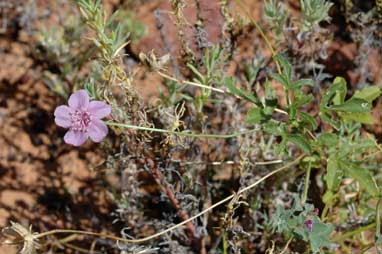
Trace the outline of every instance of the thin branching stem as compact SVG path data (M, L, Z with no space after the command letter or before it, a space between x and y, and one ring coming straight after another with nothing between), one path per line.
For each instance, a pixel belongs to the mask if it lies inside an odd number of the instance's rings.
M311 171L311 161L309 161L309 162L305 178L305 183L303 195L301 202L303 204L305 204L306 203L308 194L309 186Z
M185 84L206 89L210 89L209 90L224 94L229 94L229 92L222 89L211 87L213 86L204 85L200 83L185 80L181 80L166 74L160 71L157 71L158 74L164 78L181 84Z
M204 85L200 83L185 80L181 80L166 74L160 71L157 71L158 74L164 78L178 83L181 84L185 84L201 88L208 89L215 92L223 94L228 94L233 96L239 99L243 99L242 98L236 95L235 95L228 91L210 86ZM287 115L289 114L285 111L281 109L277 108L275 108L275 112L281 113L282 114Z
M257 22L251 15L248 11L246 5L245 7L241 1L242 0L235 0L238 5L250 20L253 24L260 35L263 39L267 46L271 52L272 54L273 59L277 54L272 45L270 41L259 24ZM279 74L282 74L281 69L279 64L278 61L275 60L276 66Z
M163 129L146 127L133 125L130 124L120 123L109 121L105 123L110 126L114 126L126 128L153 132L166 133L181 136L197 138L219 138L226 139L236 137L243 135L252 133L256 131L258 131L258 129L253 129L240 132L237 132L229 134L211 134L197 133L183 132L167 130Z
M188 165L208 165L213 166L228 165L239 164L242 162L236 161L213 161L209 162L203 161L188 161L174 160L170 160L173 162L178 163L183 166ZM283 160L279 159L275 160L267 161L261 161L253 162L253 163L255 166L266 165L278 164L283 163Z
M374 222L368 225L364 226L363 226L351 231L345 233L339 236L333 238L331 241L334 242L338 243L343 241L358 234L370 229L374 228L376 225L376 223Z
M292 237L290 237L282 251L279 253L282 254L287 253L288 248L290 244L294 238Z
M250 185L240 190L236 193L229 196L223 199L197 214L184 221L155 234L150 236L138 239L127 239L108 234L87 231L66 229L56 229L42 233L36 235L36 238L39 238L55 234L62 234L67 233L87 235L94 236L101 238L105 238L126 243L138 243L145 242L152 239L156 238L184 225L189 222L194 220L217 207L229 201L237 195L241 194L252 189L270 177L280 172L290 168L292 166L297 164L306 154L302 154L293 161L277 169L272 171L257 181Z

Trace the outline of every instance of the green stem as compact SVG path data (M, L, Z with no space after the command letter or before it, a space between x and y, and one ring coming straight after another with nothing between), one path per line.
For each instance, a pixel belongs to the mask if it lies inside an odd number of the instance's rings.
M184 132L174 131L162 129L154 128L139 126L128 124L122 123L118 123L109 121L104 123L108 124L107 125L139 130L155 132L172 134L180 136L199 138L219 138L226 139L236 137L243 135L252 133L258 130L259 129L253 129L241 132L238 132L230 134L210 134L196 133Z
M282 251L279 253L282 254L287 253L288 247L292 241L293 240L293 236L291 237L290 237Z
M284 92L286 97L286 102L288 110L289 112L289 108L291 104L289 93L289 90L286 88L284 88Z
M250 20L253 24L260 35L263 39L267 46L271 52L272 54L273 59L277 54L268 38L265 34L261 27L251 15L248 11L248 8L240 1L242 0L235 0L236 2L242 10ZM277 60L275 60L276 66L279 74L280 73L281 75L281 69L279 64Z
M332 205L336 198L337 199L339 196L338 192L337 194L335 194L330 198L325 205L323 210L321 214L321 220L324 221L328 218L326 218L328 213L328 212Z
M223 254L227 254L228 252L228 246L226 236L226 232L224 231L223 230L222 237L223 253Z
M202 88L202 89L206 89L219 93L223 94L227 94L235 97L239 99L243 99L243 98L239 96L234 94L229 91L217 88L215 88L211 86L207 86L200 83L185 80L181 80L171 76L159 71L157 71L158 74L164 78L184 85L189 85ZM276 112L287 115L289 114L285 111L281 109L277 108L275 108L275 112Z
M303 205L304 203L305 205L305 203L307 199L308 191L309 187L309 183L311 171L311 161L309 161L307 172L306 171L305 183L303 196L301 201Z
M321 215L321 220L324 221L326 217L328 211L331 203L331 201L328 201L325 205Z
M381 212L382 200L381 198L378 202L376 209L376 222L375 237L376 241L380 241L381 237Z
M363 232L369 229L371 229L375 227L376 225L376 223L374 222L370 224L362 227L360 227L352 231L350 231L341 235L337 237L335 237L330 241L335 242L341 242L353 236Z

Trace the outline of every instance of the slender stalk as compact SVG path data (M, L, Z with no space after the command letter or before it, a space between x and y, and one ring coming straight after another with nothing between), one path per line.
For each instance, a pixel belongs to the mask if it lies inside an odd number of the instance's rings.
M259 129L253 129L241 132L238 132L230 134L210 134L196 133L184 132L174 131L162 129L146 127L127 124L123 123L118 123L109 121L105 123L110 126L114 126L132 129L155 132L172 134L180 136L199 138L219 138L226 139L236 137L243 135L252 133L258 130Z
M346 240L346 239L370 229L374 228L376 225L376 223L374 222L370 224L365 226L360 227L356 229L343 234L334 238L330 241L338 243L343 241Z
M309 183L311 171L311 161L309 161L307 172L306 171L305 183L303 195L301 202L302 204L306 204L305 203L307 199L308 191L309 187Z
M178 83L181 84L185 84L210 90L216 92L223 94L228 94L233 96L239 99L243 99L242 98L236 95L235 95L228 91L210 86L205 85L200 83L184 80L181 80L166 74L160 71L157 71L158 74L164 78ZM281 109L277 108L275 108L275 112L281 113L282 114L287 115L289 114L285 111Z
M360 253L363 253L361 254L365 253L370 249L375 246L375 243L372 243L368 244L360 250Z
M331 201L330 201L326 203L322 212L321 216L321 220L324 221L325 221L327 213L328 213L329 208L331 204Z
M59 234L66 234L64 233L73 234L77 234L95 236L101 238L109 239L117 241L130 241L124 238L120 237L118 237L113 235L101 233L86 231L81 230L65 229L55 229L53 230L52 230L35 235L35 238L39 238L50 235Z
M214 166L227 165L240 164L240 162L236 161L212 161L214 162L196 161L194 162L190 161L172 160L172 162L178 163L183 166L188 165L202 165L202 164ZM279 164L283 162L283 160L277 159L279 160L265 161L253 162L253 164L257 166L266 165Z
M164 178L161 172L153 160L147 158L145 163L149 165L149 167L151 170L152 175L155 181L158 185L162 192L165 193L169 200L172 205L177 212L180 218L184 221L189 219L189 216L187 212L181 208L181 206L175 194L171 188L164 183L163 178ZM195 226L193 225L192 221L189 221L186 225L186 232L189 238L189 242L191 243L195 242L196 238L195 232L196 232Z
M272 45L270 41L260 26L256 21L251 15L248 11L246 5L245 7L241 1L242 0L235 0L236 2L242 10L250 20L253 24L260 35L263 39L267 46L271 52L272 54L273 59L277 54ZM280 74L282 73L281 70L279 63L275 60L276 65L277 69Z
M79 247L75 245L68 243L61 243L65 246L79 252L88 254L89 252L89 250L84 248ZM93 253L99 254L102 252L94 252Z
M287 252L289 246L293 239L293 237L290 237L282 251L281 250L280 254L283 254Z
M278 164L284 162L281 160L275 160L271 161L257 162L253 163L256 165L267 165Z
M264 176L260 179L252 184L240 190L235 194L233 194L223 199L204 210L188 219L181 222L160 232L157 233L150 236L138 239L127 239L107 234L79 230L65 229L56 229L42 233L36 235L35 238L39 238L50 235L55 234L60 234L67 233L87 235L95 236L97 237L111 239L116 241L120 241L126 243L139 243L147 241L158 237L184 225L223 204L235 197L235 195L239 195L255 187L270 177L280 172L285 170L298 163L305 155L304 153L297 158L293 161L271 172Z
M228 254L228 246L226 236L226 232L224 231L223 230L222 237L223 253L224 254Z
M166 74L160 71L157 71L158 74L164 78L168 79L181 84L185 84L206 89L210 89L209 90L224 94L230 94L229 92L222 89L217 88L199 83L185 80L181 80Z
M329 210L333 204L333 203L339 196L339 194L337 193L335 194L331 197L331 198L325 205L323 210L321 214L321 220L324 221L327 219L328 218L326 218L329 211Z
M378 202L376 209L376 224L375 235L375 239L381 239L381 222L382 204L382 200L381 198Z

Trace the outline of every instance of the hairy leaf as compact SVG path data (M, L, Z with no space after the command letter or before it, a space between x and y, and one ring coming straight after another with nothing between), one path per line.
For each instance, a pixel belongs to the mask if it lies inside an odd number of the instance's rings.
M286 137L286 141L289 141L295 144L305 152L308 153L312 152L311 151L311 147L304 137L302 135L298 134L288 134Z
M373 196L379 196L379 189L377 185L376 184L375 180L369 171L366 170L353 163L346 162L344 161L340 161L341 167L345 168L344 169L345 174L359 182L360 185Z
M264 119L265 121L265 116L262 109L257 107L249 110L246 117L246 122L247 122L251 124L260 124Z
M310 232L309 237L309 239L313 253L315 253L319 252L321 247L326 247L330 246L330 242L329 237L331 233L332 233L334 229L333 225L329 224L325 224L321 222L317 216L313 216L312 218L313 224L312 232Z
M339 105L334 105L330 107L331 110L340 111L350 113L359 113L370 112L371 108L371 103L363 99L355 98L351 98L344 103Z
M369 86L371 87L366 87L358 91L356 91L353 97L363 99L369 102L371 102L381 95L381 90L379 87L375 86Z

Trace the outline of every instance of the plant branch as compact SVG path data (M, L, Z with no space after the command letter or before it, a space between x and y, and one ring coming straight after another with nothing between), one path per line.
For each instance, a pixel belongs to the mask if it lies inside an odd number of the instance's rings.
M376 223L374 222L368 225L364 226L363 226L351 231L344 233L344 234L333 238L331 241L334 242L338 243L343 241L346 240L346 239L370 229L374 228L376 225Z
M181 208L181 207L172 189L165 185L163 182L164 177L159 169L151 159L146 159L146 162L149 166L151 170L153 178L160 188L162 192L166 194L170 201L170 202L174 208L177 212L182 221L188 221L186 224L186 229L187 235L189 238L190 243L195 243L195 228L192 222L193 221L189 221L189 216L187 212Z
M311 161L309 161L308 168L306 172L305 181L305 183L303 195L301 202L302 204L306 204L305 203L307 199L310 181L311 169Z
M223 94L228 94L233 96L239 99L243 99L242 98L236 95L235 95L228 91L210 86L209 86L199 83L185 80L181 80L166 74L160 71L157 71L158 74L164 78L178 83L181 84L185 84L201 88L208 89L212 91L217 92ZM281 113L285 115L287 115L289 114L285 111L281 109L277 108L275 108L275 111L279 113Z
M182 222L150 236L138 239L127 239L107 234L79 230L65 229L56 229L35 235L37 236L34 237L39 238L50 235L55 234L71 233L95 236L97 237L110 239L127 243L139 243L147 241L158 237L184 225L190 222L206 213L223 204L235 197L235 196L245 192L255 187L270 177L280 172L285 170L298 163L305 155L304 153L297 158L293 161L271 172L264 176L260 179L252 184L240 190L235 194L233 194L223 199L197 214Z
M146 127L127 124L123 123L118 123L109 121L104 123L108 124L106 125L133 129L163 133L174 134L174 135L190 137L199 138L219 138L226 139L235 137L247 134L249 134L258 130L259 129L253 129L240 132L238 132L230 134L209 134L184 132L174 131L162 129Z
M260 26L256 21L251 15L248 11L246 6L244 6L240 0L235 0L236 2L242 10L250 20L253 24L260 35L263 39L267 46L271 52L272 54L273 59L277 54L272 45L270 41ZM279 75L280 74L282 73L281 70L279 63L275 59L275 61Z

